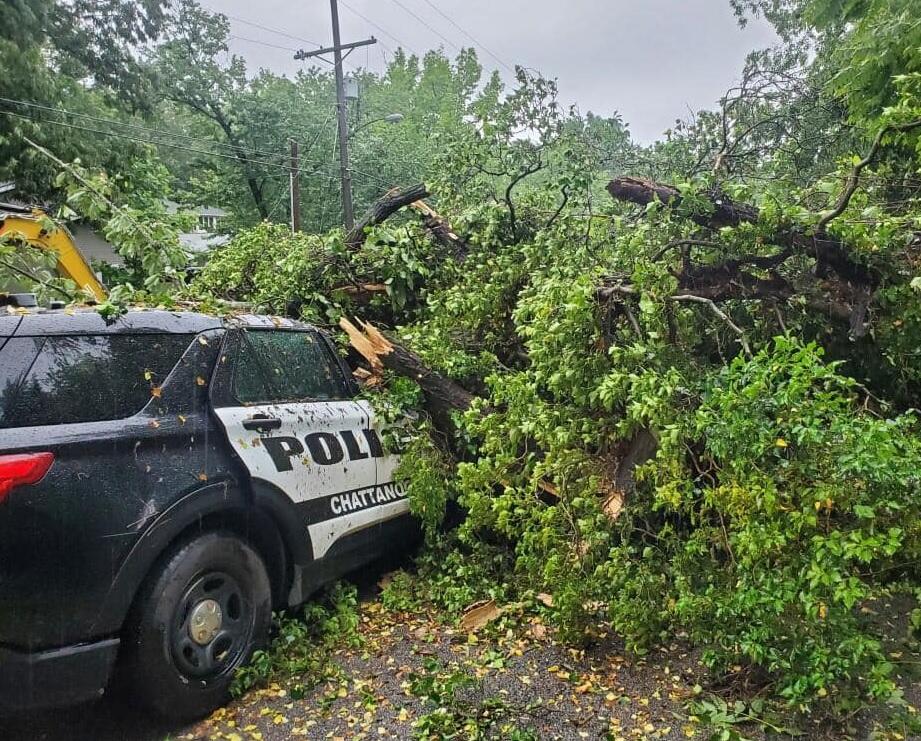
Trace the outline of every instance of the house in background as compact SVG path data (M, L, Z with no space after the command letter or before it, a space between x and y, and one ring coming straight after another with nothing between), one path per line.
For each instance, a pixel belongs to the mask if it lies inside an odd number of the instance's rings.
M68 231L70 231L74 242L89 264L102 263L119 267L124 265L124 259L117 253L112 245L104 239L104 237L90 226L81 222L67 224Z
M207 206L203 207L183 208L173 201L166 201L167 213L175 213L181 209L193 212L197 217L197 223L191 231L180 233L179 238L180 244L192 255L200 255L229 242L229 236L215 233L221 220L227 216L227 212L220 208ZM123 266L124 260L106 240L88 224L76 222L68 225L76 245L90 263L100 262L114 266Z
M184 207L175 202L167 200L165 203L168 213L175 213L180 210L189 211L195 214L197 218L197 225L192 231L180 233L180 244L193 254L200 254L227 243L230 239L228 235L217 233L220 223L228 214L224 209L212 206Z

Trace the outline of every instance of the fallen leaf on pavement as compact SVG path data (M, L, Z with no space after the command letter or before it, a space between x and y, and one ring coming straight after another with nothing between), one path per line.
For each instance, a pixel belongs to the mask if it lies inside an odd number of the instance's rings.
M475 631L481 628L491 621L500 616L501 612L494 600L475 602L465 610L460 622L460 627L464 630L471 632Z

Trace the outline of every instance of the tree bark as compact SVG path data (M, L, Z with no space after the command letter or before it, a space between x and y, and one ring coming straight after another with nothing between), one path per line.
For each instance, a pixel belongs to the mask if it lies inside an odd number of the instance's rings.
M345 242L346 246L353 250L357 250L365 241L367 236L366 232L367 228L380 224L395 212L404 207L429 196L429 192L423 183L405 189L395 188L387 192L383 197L376 201L365 215L346 236Z

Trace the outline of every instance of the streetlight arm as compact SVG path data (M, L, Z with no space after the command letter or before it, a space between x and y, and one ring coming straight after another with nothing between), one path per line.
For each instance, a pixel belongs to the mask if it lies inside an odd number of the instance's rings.
M363 129L375 123L382 122L386 122L392 124L400 123L406 117L401 113L393 113L370 120L359 126L349 133L349 137L353 136Z

